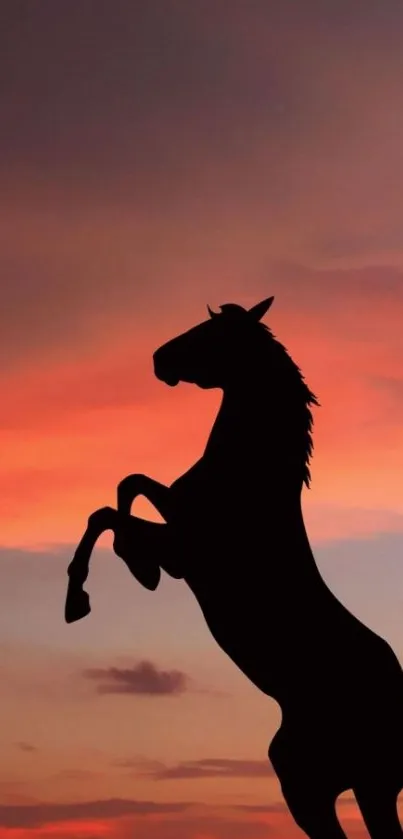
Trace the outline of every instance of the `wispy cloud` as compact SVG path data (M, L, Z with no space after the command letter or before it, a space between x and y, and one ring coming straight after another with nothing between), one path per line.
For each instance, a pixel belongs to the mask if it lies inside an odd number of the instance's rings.
M161 762L127 760L116 765L135 770L138 774L142 774L157 780L172 780L214 778L230 778L267 777L274 774L269 760L254 760L219 758L206 758L198 760L180 762L169 766Z
M59 803L42 802L30 805L0 805L0 826L11 828L24 827L29 828L49 823L69 821L77 819L109 819L132 815L144 815L178 813L187 810L192 804L181 802L171 802L167 803L121 799L107 799L83 802Z
M86 677L95 681L97 692L101 694L125 694L155 696L169 696L182 694L187 690L189 680L186 674L178 670L162 670L151 662L144 660L130 668L122 668L116 667L88 669L83 672Z
M257 813L281 813L288 812L288 809L284 801L278 801L268 804L245 804L233 805L236 810L253 813L259 814Z
M25 835L41 839L51 834L57 839L80 839L84 837L91 839L105 835L118 839L141 835L142 839L198 839L202 835L217 839L263 839L278 835L278 828L291 827L288 839L294 839L293 825L284 809L274 805L244 814L236 807L212 807L201 805L179 803L163 804L112 799L107 801L95 801L82 803L60 804L41 803L30 806L0 807L0 836L9 837L9 831L23 831Z

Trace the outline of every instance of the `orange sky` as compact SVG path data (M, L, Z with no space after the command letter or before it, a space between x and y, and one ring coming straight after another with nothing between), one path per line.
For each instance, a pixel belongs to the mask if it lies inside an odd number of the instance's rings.
M114 502L117 482L130 471L144 472L168 484L199 457L219 404L220 393L165 387L153 377L152 354L157 346L205 318L206 307L234 301L246 305L275 294L267 321L301 368L322 406L315 411L312 489L303 496L307 526L320 569L335 592L359 617L389 639L402 660L403 446L403 119L401 107L403 10L399 1L289 0L267 4L254 0L141 0L137 3L59 0L35 5L6 0L4 10L0 220L0 380L3 396L0 418L0 623L2 746L0 765L0 839L73 839L102 837L148 839L296 839L301 835L290 819L267 759L267 747L280 721L278 707L256 691L215 645L186 586L164 577L156 593L141 590L111 553L109 533L96 548L89 585L94 610L84 622L66 627L63 617L67 565L91 511ZM350 838L365 836L354 803L342 802L339 811ZM181 689L161 691L163 674L181 673ZM117 691L116 672L127 681L125 694ZM154 516L147 504L138 501L138 512Z

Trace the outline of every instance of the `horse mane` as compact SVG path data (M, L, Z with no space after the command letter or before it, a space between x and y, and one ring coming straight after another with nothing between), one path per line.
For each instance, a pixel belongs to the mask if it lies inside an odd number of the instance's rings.
M282 403L290 408L291 419L296 419L293 430L296 435L296 442L301 445L302 472L303 483L310 489L311 475L309 466L313 451L313 441L312 437L313 423L313 416L310 405L320 406L318 399L306 384L304 375L301 370L291 357L286 348L275 336L270 328L264 322L248 319L248 327L252 323L253 331L262 338L261 347L267 349L272 363L274 351L276 362L274 376L281 392ZM240 317L245 324L244 316L249 313L242 306L232 303L228 303L220 306L223 316ZM262 360L265 365L265 356L263 352ZM294 427L299 424L299 428Z

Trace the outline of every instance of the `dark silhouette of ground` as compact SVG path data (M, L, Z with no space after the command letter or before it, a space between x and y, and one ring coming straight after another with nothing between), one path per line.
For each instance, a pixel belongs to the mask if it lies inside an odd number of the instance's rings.
M87 576L91 552L100 534L110 528L114 534L114 549L138 581L152 591L158 586L161 568L176 579L184 579L197 599L214 639L257 688L280 703L283 720L269 747L269 755L293 819L311 839L342 839L345 835L334 811L339 793L352 788L372 839L400 839L403 835L397 813L397 797L403 786L403 681L401 665L387 642L357 620L333 595L318 572L305 529L301 506L302 484L309 485L312 419L310 406L319 404L286 350L261 321L274 299L269 297L249 310L228 303L204 322L162 346L154 354L155 375L171 387L184 380L205 388L222 388L224 397L202 458L168 488L142 474L127 476L117 488L117 509L105 507L90 516L87 529L71 563L65 615L67 622L77 620L90 612L89 599L82 586ZM149 499L167 523L154 523L130 515L132 500L141 493Z

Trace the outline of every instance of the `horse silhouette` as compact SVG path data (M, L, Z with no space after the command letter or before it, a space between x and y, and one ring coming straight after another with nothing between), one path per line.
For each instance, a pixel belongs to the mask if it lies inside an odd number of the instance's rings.
M312 406L319 403L285 348L261 321L273 301L272 296L247 310L236 304L224 304L217 314L209 309L209 318L159 348L154 355L155 376L172 387L181 381L223 390L223 399L202 458L168 488L143 474L128 475L117 487L117 510L107 506L90 515L85 533L70 564L65 616L68 623L85 616L90 610L88 594L81 588L88 574L91 551L103 530L113 530L115 551L138 581L149 590L156 590L162 569L174 578L185 580L198 602L213 638L250 681L281 706L282 722L267 751L293 819L311 839L341 839L345 836L336 814L336 800L341 792L352 789L372 839L401 839L403 833L397 813L397 797L403 786L403 682L401 665L387 642L359 621L335 597L319 574L305 529L301 505L302 486L310 483L309 463L312 452ZM166 523L149 522L130 514L132 501L140 493L149 499Z

